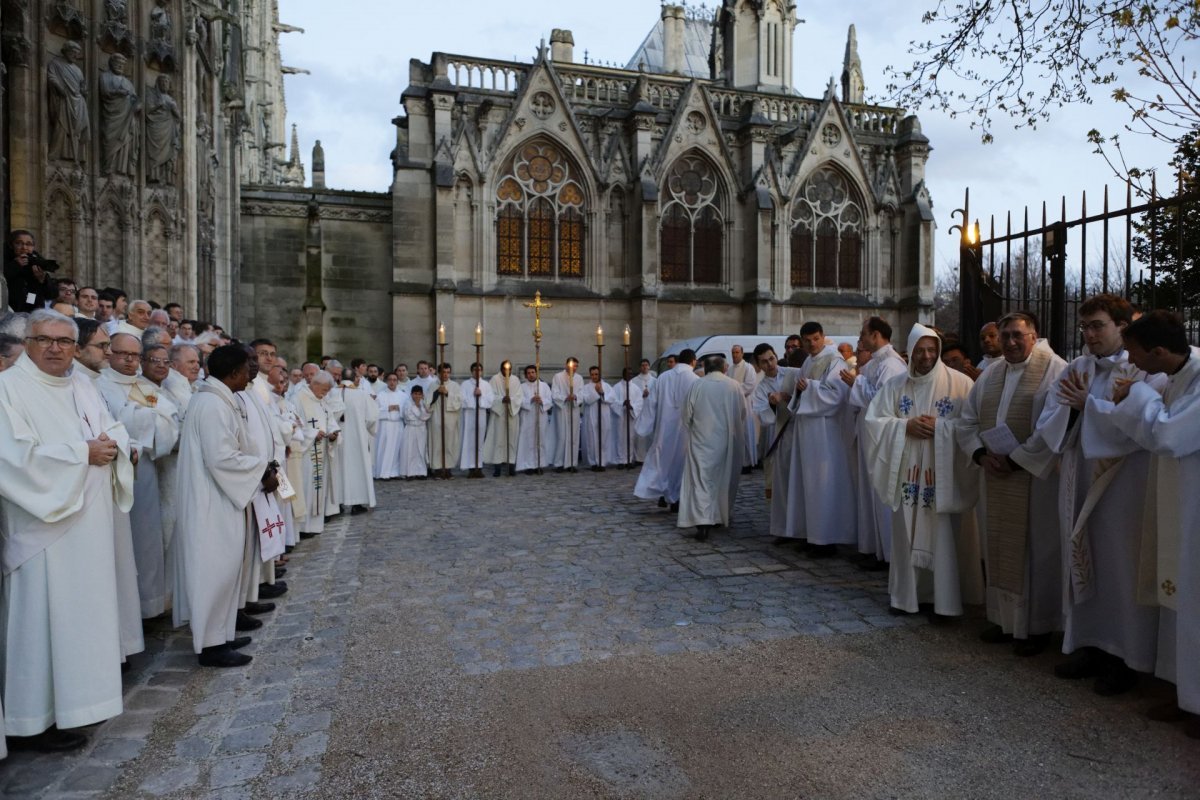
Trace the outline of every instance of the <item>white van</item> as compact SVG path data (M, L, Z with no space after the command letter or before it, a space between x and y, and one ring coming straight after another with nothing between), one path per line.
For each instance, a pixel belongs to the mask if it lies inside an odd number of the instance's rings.
M728 363L732 363L731 354L732 345L741 345L747 358L751 358L756 345L764 342L772 346L777 355L782 359L787 335L741 334L724 334L699 337L673 342L650 367L661 375L665 366L666 356L677 355L684 349L693 349L699 361L708 356L715 355L722 355ZM846 342L857 348L858 336L835 335L825 337L838 345Z

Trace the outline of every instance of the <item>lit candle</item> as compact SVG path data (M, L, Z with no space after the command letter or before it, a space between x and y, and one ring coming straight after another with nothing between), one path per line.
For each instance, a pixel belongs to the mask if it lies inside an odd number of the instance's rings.
M440 345L446 345L446 333L444 323L440 323L438 328L437 339L437 343Z
M603 337L603 331L602 327L598 326L596 332L596 342L598 346L602 346L604 344Z
M480 347L483 343L483 334L482 327L481 323L477 323L475 330L475 344Z
M631 345L631 331L629 325L626 325L624 329L623 336L623 340L622 344L627 347Z

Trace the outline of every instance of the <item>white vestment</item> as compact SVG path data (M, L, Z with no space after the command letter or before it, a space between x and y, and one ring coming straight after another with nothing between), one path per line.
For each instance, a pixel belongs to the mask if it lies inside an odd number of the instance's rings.
M377 504L373 481L373 456L372 449L379 413L375 400L365 391L354 391L354 386L344 386L332 393L339 393L343 401L345 418L342 424L341 445L341 456L338 463L341 490L339 496L341 504L347 506L363 505L372 508Z
M873 491L869 474L872 451L864 449L863 424L867 408L880 387L889 380L908 373L907 365L889 342L872 354L870 360L859 368L857 378L850 390L848 401L853 411L856 435L853 455L856 488L858 549L860 553L871 554L881 560L890 560L893 510Z
M1062 574L1061 549L1057 515L1051 512L1057 505L1058 477L1055 471L1057 457L1034 430L1009 457L1032 476L1027 503L1028 519L1023 569L1023 588L1019 592L999 585L995 577L998 571L988 555L989 524L981 528L988 582L986 592L987 618L1018 639L1062 630ZM1017 365L1004 361L993 363L974 385L958 422L956 434L959 446L969 457L984 445L980 434L985 432L980 419L985 391L996 391L988 382L995 380L1002 382L1002 391L995 414L996 428L1004 423L1025 370L1032 361L1032 356ZM1035 345L1049 356L1049 364L1033 392L1030 423L1036 424L1048 396L1055 391L1066 363L1051 351L1043 339ZM989 477L984 473L981 484L981 495L987 491L989 481L1006 479ZM988 517L994 519L1003 514L989 509Z
M612 387L611 415L604 425L613 425L613 436L609 439L611 446L609 457L610 463L624 465L636 460L636 423L643 406L642 396L636 384L631 381L627 384L624 380L618 380ZM628 395L628 405L626 404L627 386L629 390Z
M324 517L337 513L338 509L332 497L331 487L333 479L329 472L329 454L339 446L338 442L330 442L329 435L340 431L340 424L325 398L318 400L309 387L305 386L294 395L293 404L300 416L306 441L309 445L302 463L302 487L305 503L302 514L297 514L297 528L300 533L318 534L324 531Z
M428 470L428 450L429 440L427 425L431 413L423 403L419 404L409 402L404 406L402 423L404 427L400 447L398 462L399 475L403 477L426 477Z
M68 729L92 724L122 713L121 650L113 524L114 511L132 507L134 478L127 433L109 413L91 380L82 376L53 377L43 372L23 353L11 368L0 374L0 533L3 537L2 565L3 587L0 596L0 662L7 735L33 736L53 725ZM106 466L90 466L87 442L103 434L118 443L118 457Z
M847 494L854 491L849 457L853 430L847 398L850 388L840 379L840 372L848 367L835 346L828 345L819 353L806 359L799 371L808 384L806 389L792 397L788 407L795 418L791 426L794 430L789 466L787 501L788 536L807 539L812 545L852 544L857 541L856 525L857 519L856 505L848 501Z
M539 380L535 382L525 382L521 383L520 404L520 427L516 466L519 471L547 468L553 464L554 450L549 410L552 406L552 394L549 385ZM543 401L540 405L534 401L535 394Z
M516 375L510 374L506 380L501 373L494 374L489 382L493 392L494 401L490 409L486 437L483 450L483 462L487 464L515 464L519 436L520 416L521 382ZM509 402L503 402L507 398Z
M686 433L682 421L682 411L689 391L694 383L700 379L689 364L677 364L675 368L658 377L651 395L652 404L644 408L638 419L638 431L652 436L651 444L634 490L636 497L653 500L662 497L672 504L679 502L683 474L686 446Z
M1051 392L1037 425L1040 438L1061 457L1058 513L1063 552L1064 626L1063 652L1070 653L1082 647L1095 647L1123 660L1130 669L1150 673L1154 668L1158 631L1158 609L1138 605L1136 596L1139 537L1131 534L1141 529L1151 455L1110 423L1112 419L1099 414L1095 424L1085 424L1088 408L1078 412L1058 400L1057 392ZM1111 401L1115 379L1142 380L1147 376L1131 364L1124 350L1112 357L1079 356L1068 369L1086 377L1090 397ZM1103 459L1089 458L1086 454L1097 447L1109 455ZM1166 382L1165 376L1154 376L1149 382L1159 391Z
M408 397L399 390L391 390L385 387L376 394L378 417L374 447L375 454L373 476L377 479L389 479L401 476L401 443L405 430L403 412L410 403Z
M1179 708L1200 715L1200 501L1194 489L1200 484L1200 349L1194 346L1186 363L1169 378L1161 396L1145 382L1132 384L1128 397L1114 407L1110 401L1089 397L1085 421L1095 414L1113 416L1112 424L1152 453L1146 514L1142 527L1139 572L1139 603L1156 603L1161 607L1159 639L1155 675L1176 684ZM1093 454L1098 457L1110 455L1102 451Z
M612 410L615 406L616 398L611 386L602 381L599 388L589 380L584 385L579 394L582 421L581 430L582 454L582 463L587 466L605 466L612 463L612 453L616 431L612 417Z
M650 371L646 373L638 373L630 380L635 388L631 389L631 394L640 394L643 407L649 407L654 387L658 377L657 373ZM634 439L634 460L640 463L645 461L652 439L652 435L640 435L635 428Z
M729 377L738 383L743 396L745 410L744 415L744 420L746 428L744 437L744 451L741 462L744 467L754 466L758 460L758 450L757 446L758 432L757 417L754 413L752 399L758 383L759 376L751 363L744 358L740 362L730 364Z
M892 377L881 386L863 415L861 450L872 454L866 463L872 496L880 498L892 514L889 589L891 607L916 614L921 603L931 603L937 615L962 616L964 604L982 604L984 595L979 538L973 507L977 499L979 468L957 447L955 421L961 414L974 383L967 376L942 364L939 356L928 374L918 376L911 366L905 374ZM923 415L936 418L932 439L911 438L905 429L909 420ZM937 338L936 331L919 324L913 327L908 347L910 354L923 336Z
M791 429L795 423L788 405L801 372L799 368L779 366L774 377L762 375L752 397L752 408L758 419L764 443L761 458L764 468L765 497L769 507L769 531L772 536L794 538L798 526L787 519L787 503L791 456L795 434ZM783 398L774 407L770 403L770 394L781 393Z
M204 380L190 403L181 434L178 471L178 519L175 542L176 597L173 620L177 626L190 621L194 652L199 653L205 647L222 645L234 639L237 609L245 602L241 590L250 503L259 489L268 458L254 453L248 435L244 408L228 387L212 376Z
M741 384L719 372L712 372L691 383L680 419L686 432L686 454L679 503L677 527L729 525L739 480L746 436L745 399Z
M114 417L124 425L140 458L135 470L134 504L130 512L129 522L132 533L142 618L152 618L165 612L169 606L166 554L169 541L164 531L161 494L155 460L170 456L178 441L181 420L176 406L160 388L141 376L126 376L106 366L96 384Z
M428 425L428 457L430 469L437 471L453 469L459 455L460 443L460 418L463 401L462 391L458 383L449 380L443 385L447 392L444 397L440 393L441 384L437 382L425 392L425 401L430 413Z
M577 373L571 376L569 381L567 370L562 370L552 378L552 389L556 434L556 447L553 465L557 468L574 468L578 464L581 441L581 420L579 395L583 387L583 378ZM574 400L568 400L572 395Z
M469 378L460 384L462 399L460 469L465 470L481 468L484 462L483 452L490 412L496 398L491 385L481 379L477 386L475 378ZM479 398L474 395L477 388L480 392Z

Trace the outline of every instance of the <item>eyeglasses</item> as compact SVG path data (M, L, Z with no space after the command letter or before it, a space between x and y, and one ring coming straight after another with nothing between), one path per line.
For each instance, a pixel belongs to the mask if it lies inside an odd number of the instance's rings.
M147 363L154 365L160 366L164 366L170 364L169 359L161 358L149 357L142 359Z
M54 338L43 336L36 336L32 337L26 337L25 341L34 343L43 348L49 348L53 345L57 345L61 349L66 349L73 348L76 344L76 340L70 337Z
M998 337L1003 341L1020 341L1027 337L1032 336L1036 337L1036 333L1032 332L1001 332Z
M92 343L85 346L86 347L95 347L103 352L107 353L111 351L111 341L106 341L101 343Z
M140 358L140 353L136 351L118 351L110 349L111 355L122 360L134 360Z
M1084 333L1091 332L1098 332L1106 328L1109 323L1105 321L1096 320L1091 322L1081 322L1078 327L1080 331Z

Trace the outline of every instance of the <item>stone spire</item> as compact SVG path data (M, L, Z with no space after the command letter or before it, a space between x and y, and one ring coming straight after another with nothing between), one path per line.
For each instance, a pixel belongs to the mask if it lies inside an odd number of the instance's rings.
M289 166L294 167L300 164L299 145L297 125L293 123L292 127L290 151Z
M300 158L299 144L297 126L293 123L289 158L281 171L280 180L281 185L301 186L305 185L305 168Z
M322 189L326 188L325 179L325 158L323 149L320 140L316 140L312 152L312 188L318 189Z
M849 27L844 59L843 71L841 80L842 86L842 101L846 103L863 103L865 88L861 61L858 52L855 26L852 23Z

